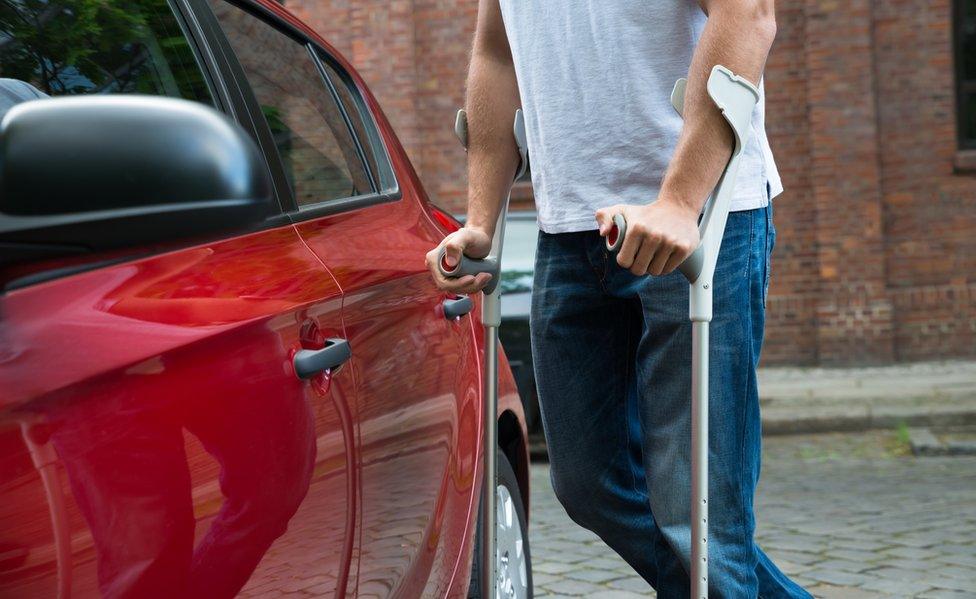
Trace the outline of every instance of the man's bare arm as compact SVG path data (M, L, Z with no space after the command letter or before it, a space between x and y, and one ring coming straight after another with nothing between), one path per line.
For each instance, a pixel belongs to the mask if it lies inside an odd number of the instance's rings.
M707 94L706 83L714 65L721 64L758 85L776 32L774 0L701 0L700 4L709 17L693 56L688 77L683 115L684 123L674 154L665 175L657 202L649 206L617 206L599 211L597 217L602 235L609 231L613 214L623 213L629 224L628 234L618 256L618 263L636 274L666 274L673 271L698 245L697 218L707 198L719 179L731 155L733 139L729 126Z
M708 15L708 20L692 59L685 98L683 129L662 185L660 199L684 206L697 217L729 160L734 140L729 126L707 93L706 84L714 65L721 64L758 85L776 32L774 0L702 0L701 5Z
M507 195L518 166L519 156L513 133L514 114L520 103L514 66L500 11L498 0L481 0L473 50L468 73L466 107L468 119L468 225L492 235L502 203Z
M428 254L427 262L439 288L461 293L470 293L480 290L490 279L490 275L466 276L455 279L445 279L436 268L437 255L441 246L446 247L447 262L452 265L464 254L477 258L488 254L497 219L518 167L519 157L513 134L514 114L520 104L515 71L498 0L480 0L476 30L467 81L466 111L468 122L468 201L466 227L444 239L443 243Z

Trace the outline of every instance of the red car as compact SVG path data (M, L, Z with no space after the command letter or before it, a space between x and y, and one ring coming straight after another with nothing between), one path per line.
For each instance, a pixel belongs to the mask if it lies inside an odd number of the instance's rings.
M431 204L386 118L358 75L335 50L275 2L209 0L4 1L0 14L0 280L0 597L274 597L282 595L338 597L459 597L470 593L479 504L483 341L479 298L451 298L433 287L423 256L458 223ZM498 497L508 517L499 519L499 585L506 597L532 596L527 540L528 464L524 419L514 380L501 357Z

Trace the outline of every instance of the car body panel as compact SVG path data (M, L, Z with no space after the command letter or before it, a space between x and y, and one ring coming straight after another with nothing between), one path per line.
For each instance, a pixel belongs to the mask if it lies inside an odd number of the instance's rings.
M473 486L477 447L479 383L477 357L469 318L451 322L444 318L441 303L447 297L435 288L422 260L429 248L434 231L407 192L402 201L300 223L297 230L332 271L343 290L346 331L355 353L352 362L356 383L360 433L362 524L359 591L361 596L401 596L440 595L439 583L450 576L459 552L458 537L448 532L464 528Z
M14 291L0 297L0 389L0 431L7 449L0 488L4 548L20 557L0 563L2 596L52 596L52 581L70 579L71 596L211 597L235 594L260 595L261 584L297 584L312 576L333 585L347 567L334 547L341 546L354 508L346 494L347 465L355 460L342 437L352 433L348 416L344 423L334 403L348 404L354 392L350 370L304 384L291 370L292 353L342 335L340 288L289 226L97 270ZM304 541L312 534L321 539L316 550Z

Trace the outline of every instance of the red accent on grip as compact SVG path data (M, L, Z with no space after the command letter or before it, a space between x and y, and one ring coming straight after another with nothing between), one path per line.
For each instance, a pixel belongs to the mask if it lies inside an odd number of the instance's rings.
M611 247L616 245L618 236L619 234L619 230L616 224L613 224L608 234L607 242Z

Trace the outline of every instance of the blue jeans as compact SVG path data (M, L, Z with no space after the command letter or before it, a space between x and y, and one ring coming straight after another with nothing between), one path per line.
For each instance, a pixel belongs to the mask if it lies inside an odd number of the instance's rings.
M556 495L574 521L596 533L666 599L689 597L690 527L690 462L691 326L688 313L688 281L678 272L659 277L638 277L619 267L596 231L539 235L530 321L536 380ZM761 432L756 372L763 337L765 304L774 234L771 207L730 214L714 280L714 316L710 328L710 418L709 527L710 597L746 598L811 597L779 570L754 542L753 498L760 471Z

